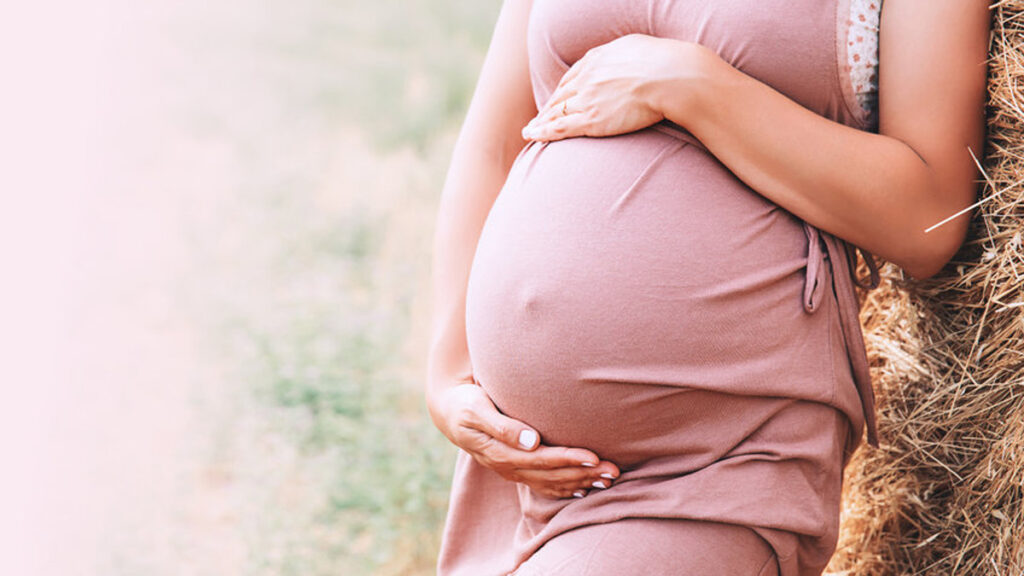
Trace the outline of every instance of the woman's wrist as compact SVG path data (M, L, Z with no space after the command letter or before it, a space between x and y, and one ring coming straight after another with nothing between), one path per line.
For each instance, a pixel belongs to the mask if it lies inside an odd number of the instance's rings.
M447 410L446 393L456 384L453 380L448 382L438 382L429 384L426 388L425 399L427 410L436 428L446 436L450 438L450 432L447 428L448 417Z
M450 429L452 416L451 412L453 401L453 390L461 386L478 386L472 376L462 377L447 375L435 375L428 378L425 394L425 401L428 413L437 429L454 444L455 442L454 430Z
M662 38L664 49L657 52L666 73L656 75L645 87L640 96L650 108L658 112L666 119L685 128L690 120L708 112L713 103L713 95L719 92L722 81L727 80L728 70L735 70L712 50L698 43Z

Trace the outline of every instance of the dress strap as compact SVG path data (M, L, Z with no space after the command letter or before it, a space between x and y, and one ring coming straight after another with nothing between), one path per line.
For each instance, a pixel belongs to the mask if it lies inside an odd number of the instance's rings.
M877 448L878 444L874 394L863 335L859 320L859 307L855 286L871 290L881 283L878 268L871 254L861 249L870 271L869 281L866 285L856 280L856 248L847 242L804 222L803 226L808 239L808 258L803 296L804 310L813 314L820 306L824 284L820 277L828 259L831 271L832 287L836 295L840 322L852 369L854 379L862 405L869 444Z

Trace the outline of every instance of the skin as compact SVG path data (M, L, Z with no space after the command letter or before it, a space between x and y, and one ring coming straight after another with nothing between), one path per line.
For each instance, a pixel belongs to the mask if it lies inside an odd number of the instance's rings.
M901 267L914 278L928 278L942 269L963 242L969 221L969 212L927 233L923 230L970 205L977 197L979 173L970 152L981 158L985 133L986 62L990 19L987 2L980 0L887 0L882 7L879 52L879 133L865 132L822 117L734 67L700 44L636 34L625 36L591 50L568 70L548 102L537 111L533 100L526 56L526 27L531 1L505 0L474 96L458 139L441 198L434 244L433 333L428 361L427 406L435 425L453 442L485 466L546 496L561 498L587 492L597 480L609 487L619 468L584 448L517 444L522 430L537 431L500 413L474 380L465 340L465 295L470 265L484 221L525 139L550 140L582 136L603 137L639 130L666 118L688 130L750 187L802 219Z

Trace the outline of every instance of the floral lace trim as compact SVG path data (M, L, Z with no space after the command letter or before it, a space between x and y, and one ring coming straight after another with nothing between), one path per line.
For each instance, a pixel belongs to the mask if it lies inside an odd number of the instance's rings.
M849 76L854 94L866 117L872 122L877 112L878 86L878 42L880 15L882 0L850 0L850 13L847 22L847 61L843 71Z

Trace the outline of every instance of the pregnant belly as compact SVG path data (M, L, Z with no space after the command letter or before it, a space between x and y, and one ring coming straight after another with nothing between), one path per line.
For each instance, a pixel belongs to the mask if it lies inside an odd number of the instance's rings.
M467 339L474 375L502 411L537 428L547 444L582 446L626 466L670 453L699 453L723 438L708 438L701 431L722 429L713 423L730 422L738 440L751 431L744 423L759 421L758 412L769 408L763 396L786 396L829 401L833 394L828 314L806 314L801 305L808 244L799 220L749 188L711 154L671 135L651 129L608 138L575 138L547 143L530 143L517 159L487 219L478 244L467 287L466 317Z

